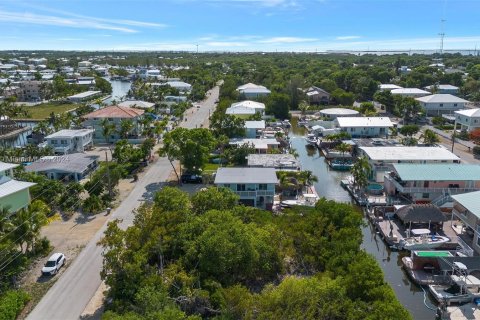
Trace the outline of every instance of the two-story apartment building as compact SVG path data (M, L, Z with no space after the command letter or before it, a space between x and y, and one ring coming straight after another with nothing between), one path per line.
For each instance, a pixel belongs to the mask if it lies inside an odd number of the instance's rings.
M419 102L421 106L425 109L427 116L440 116L443 114L453 114L454 112L465 108L465 104L469 102L468 101L450 94L434 94L425 96L414 99Z
M94 129L64 129L49 135L45 137L47 144L53 148L56 154L66 154L79 152L83 152L93 146L93 141Z
M340 130L349 134L354 138L361 137L388 137L389 128L393 127L393 123L391 122L390 118L386 117L337 117L334 121L334 125L340 129Z
M95 111L83 116L84 121L82 126L93 128L95 132L93 138L95 142L107 142L112 143L121 139L120 135L120 131L122 120L127 120L132 121L133 127L127 139L132 143L140 143L143 141L141 120L145 111L141 109L117 106L119 105L113 105ZM104 120L113 125L114 130L110 133L108 137L104 137L104 129L102 124Z
M461 220L465 227L463 230L462 234L459 235L458 240L459 244L468 252L468 249L473 249L478 254L480 254L480 191L471 192L462 194L454 195L452 197L454 201L452 214L457 218ZM469 255L473 255L472 251Z
M392 164L393 170L385 174L384 185L386 194L393 196L402 196L407 198L414 202L429 202L436 199L441 198L446 195L450 195L480 190L480 165L445 163L426 164L410 163L402 163L398 164Z
M30 195L29 188L35 185L35 183L26 182L15 180L13 174L13 169L20 165L0 162L0 209L4 208L8 208L9 212L13 213L19 210L28 206L31 200Z
M409 147L403 146L380 146L378 147L360 147L358 151L360 156L366 156L372 169L372 175L370 178L378 182L383 182L385 173L393 170L393 164L398 163L415 163L419 164L432 163L460 163L460 158L445 148L441 147L431 147L413 146Z
M457 128L457 124L461 125L460 126L460 130L463 131L471 131L475 129L480 128L480 108L476 108L474 109L470 109L455 111L455 128Z
M240 202L246 205L266 209L271 209L273 205L275 190L275 186L278 182L278 180L274 168L219 168L217 171L214 182L217 187L224 187L230 189L240 197Z

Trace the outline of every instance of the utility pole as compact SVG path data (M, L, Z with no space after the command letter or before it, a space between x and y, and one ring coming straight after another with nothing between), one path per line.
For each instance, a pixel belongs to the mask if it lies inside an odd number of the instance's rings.
M107 172L108 186L109 198L112 199L112 190L111 185L110 168L108 158L107 150L105 150L105 154L107 167Z
M443 19L441 21L441 32L439 33L440 39L440 56L444 55L443 54L444 42L445 33L444 32L444 22L447 20Z

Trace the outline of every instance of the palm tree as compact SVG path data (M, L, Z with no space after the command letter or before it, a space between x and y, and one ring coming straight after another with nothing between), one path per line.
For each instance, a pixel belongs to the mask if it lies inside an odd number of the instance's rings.
M341 143L335 147L335 151L336 150L342 153L342 158L346 157L345 156L345 153L350 152L351 148L352 147L348 144L343 142Z
M426 129L422 135L421 136L423 139L424 144L428 145L432 145L436 143L440 142L440 138L438 136L434 131L430 129Z
M372 170L371 166L366 157L359 157L353 166L351 171L354 179L354 187L358 187L358 188L362 189L368 185L368 180L371 174Z
M129 119L122 119L120 123L120 129L119 131L121 138L126 139L131 132L133 130L134 126L133 122Z
M298 173L298 178L302 183L304 187L313 185L313 183L318 182L318 177L314 175L312 171L308 170L306 170Z
M106 143L109 143L110 141L110 136L115 130L115 125L112 123L106 118L104 118L103 120L102 118L101 124L100 122L102 129L102 133L105 139Z
M299 104L298 108L301 112L301 115L304 116L309 109L310 107L310 105L304 101L303 101Z
M48 121L44 121L46 120L38 122L34 129L35 132L38 132L46 136L47 135L51 133L52 129L51 129L49 124Z
M22 209L13 215L12 222L15 231L13 233L13 238L18 245L19 245L22 252L28 253L30 249L34 247L35 242L39 235L41 227L47 224L47 215L49 211L49 207L41 200L36 200L30 204L27 208Z
M0 235L7 234L13 227L10 217L11 216L10 207L6 206L7 207L1 207L0 210Z

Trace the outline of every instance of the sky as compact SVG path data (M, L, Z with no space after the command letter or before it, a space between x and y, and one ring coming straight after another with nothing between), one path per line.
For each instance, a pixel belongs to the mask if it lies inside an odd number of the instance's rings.
M310 52L332 50L419 50L440 48L440 33L445 33L443 49L448 50L480 48L480 0L0 0L0 50L90 50L129 51L138 50L197 51L203 52L210 51L306 51Z

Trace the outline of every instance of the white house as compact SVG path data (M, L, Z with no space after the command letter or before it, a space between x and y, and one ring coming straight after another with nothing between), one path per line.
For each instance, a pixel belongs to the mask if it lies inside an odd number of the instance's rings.
M348 133L353 137L373 137L388 136L389 128L393 127L393 123L391 122L390 118L386 117L339 117L334 120L334 125L342 131Z
M190 92L192 89L192 85L182 81L169 81L165 83L175 89L176 89L180 92Z
M155 103L148 102L139 100L127 100L117 104L119 105L117 106L124 107L129 107L145 109L153 108L155 105Z
M45 137L46 143L54 149L56 154L66 154L79 152L83 152L91 146L93 146L93 137L94 129L65 129L49 135Z
M222 187L230 189L240 197L240 202L246 205L257 207L264 209L272 209L275 193L275 186L278 182L277 176L274 168L219 168L217 171L214 182L217 187Z
M251 83L247 83L247 84L240 86L236 89L239 93L239 94L243 96L247 99L257 98L269 96L268 95L272 92L269 90L264 86L258 85Z
M459 87L448 84L441 84L439 85L434 85L426 86L424 89L432 93L444 94L448 94L457 95L459 91Z
M476 108L474 109L470 109L455 111L455 128L457 128L457 124L460 124L461 126L460 130L464 131L470 131L480 127L480 108Z
M416 88L398 88L400 89L395 89L391 90L391 94L394 95L399 95L405 97L413 97L413 98L426 96L432 93L430 93L430 92Z
M333 120L339 117L356 117L360 115L358 111L352 109L344 108L328 108L326 109L320 110L318 113L323 117L327 119L328 120Z
M245 126L244 124L245 130L245 137L247 138L251 138L256 139L254 138L259 138L261 135L262 130L264 130L266 126L264 120L259 120L261 121L245 121Z
M462 194L454 195L452 197L454 201L453 208L453 214L462 221L462 224L466 227L468 227L472 231L467 233L467 228L460 228L465 231L458 237L460 246L472 249L478 254L480 254L480 200L480 191L476 191Z
M15 180L13 174L13 168L20 166L17 164L6 163L0 161L0 209L7 208L10 213L16 212L17 211L28 206L30 202L31 198L30 197L29 188L35 185L35 183L26 182Z
M422 97L416 99L425 110L427 116L440 116L443 114L452 114L456 111L463 109L465 109L465 105L468 101L450 94L434 94Z
M276 139L270 138L261 139L245 138L232 138L229 142L230 145L241 146L246 145L246 144L250 145L255 149L255 153L260 154L265 154L272 150L275 150L279 148L280 144Z
M98 97L101 96L102 92L100 91L84 91L86 92L79 93L68 97L68 101L69 100L72 102L78 103L90 100Z
M379 91L390 91L396 89L402 89L403 87L393 84L380 84L379 87Z
M235 103L234 103L226 110L226 114L234 115L240 118L244 118L245 119L257 113L259 113L263 116L265 112L265 104L258 102L247 100L239 102Z
M460 163L460 158L445 148L441 147L431 147L413 146L409 147L403 146L379 146L377 147L360 147L359 152L361 156L366 156L372 168L372 174L371 178L379 182L383 181L385 172L394 170L392 164L397 163L418 163L422 164L427 163Z

